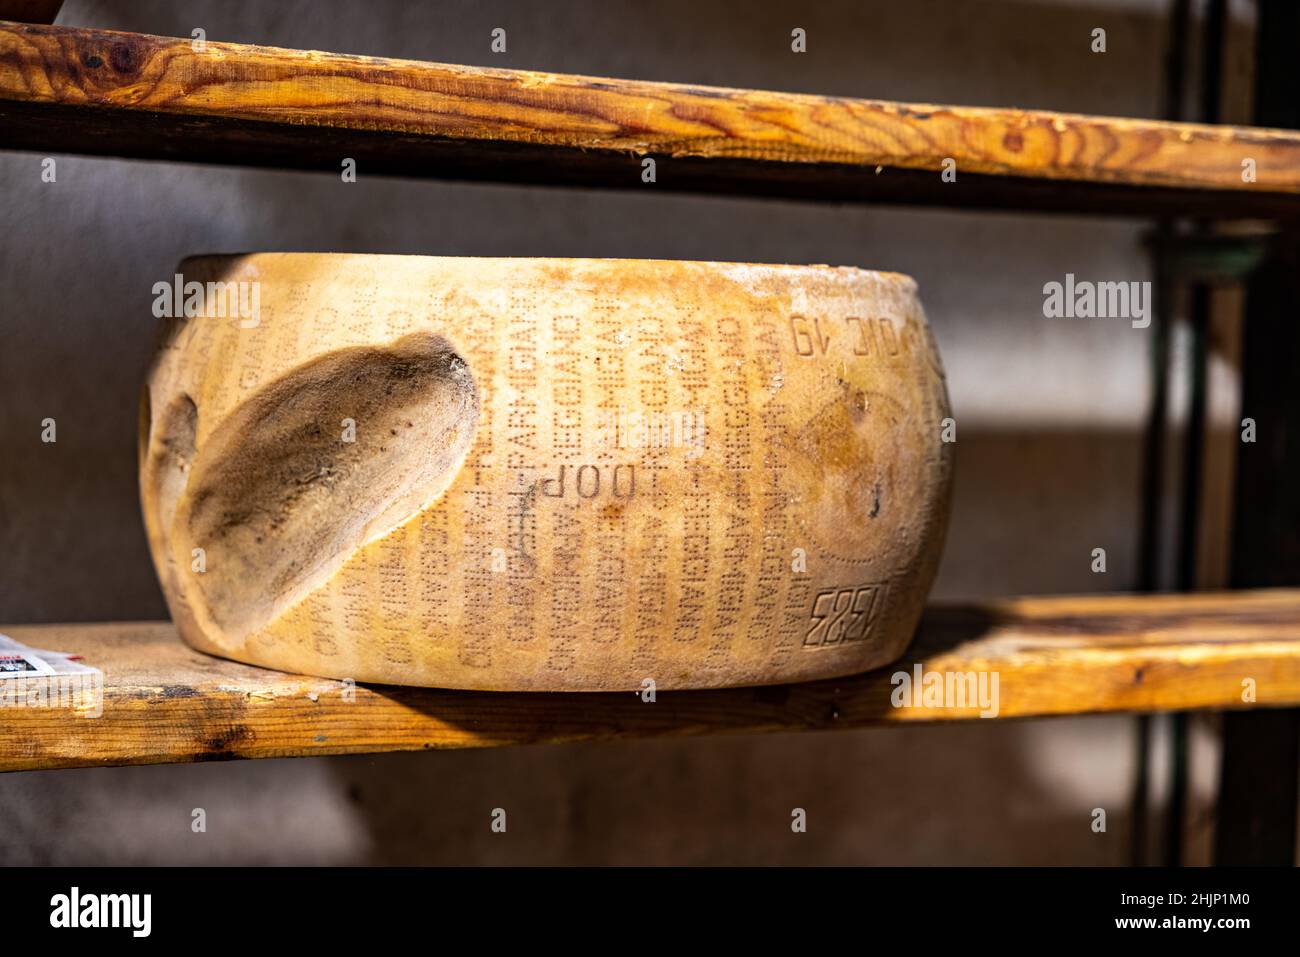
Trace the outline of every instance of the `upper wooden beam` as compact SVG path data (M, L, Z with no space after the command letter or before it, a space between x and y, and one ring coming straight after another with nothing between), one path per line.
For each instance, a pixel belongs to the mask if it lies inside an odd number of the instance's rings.
M181 643L170 623L0 626L0 631L32 647L76 653L105 674L101 714L93 718L55 707L0 707L0 770L12 770L475 747L629 737L855 728L903 723L979 719L981 704L895 707L896 674L955 674L997 675L997 718L1109 712L1272 707L1300 704L1300 589L1215 594L1021 599L930 611L905 658L884 669L849 678L795 685L692 692L661 692L652 704L636 694L511 694L377 686L348 688L346 683L263 670L198 654Z
M1039 111L925 105L501 70L211 42L197 51L189 39L0 22L0 142L9 148L321 169L337 175L344 157L356 159L361 172L521 182L688 190L812 199L893 201L1142 215L1159 212L1200 213L1225 217L1291 218L1300 215L1300 133L1085 116ZM658 158L656 185L643 185L640 157ZM943 182L940 174L948 158L956 162L956 182Z

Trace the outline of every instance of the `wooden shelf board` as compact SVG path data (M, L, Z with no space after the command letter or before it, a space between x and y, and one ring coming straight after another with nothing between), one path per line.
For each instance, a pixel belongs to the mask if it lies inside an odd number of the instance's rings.
M8 707L0 709L0 771L474 747L632 737L856 728L918 722L978 719L979 706L896 708L891 703L896 673L998 672L999 719L1068 714L1293 706L1300 704L1300 589L1182 595L1027 598L929 610L909 652L894 666L862 675L808 684L710 691L659 692L652 704L633 694L510 694L358 685L349 701L345 683L259 669L193 652L181 643L169 622L0 626L0 631L32 647L76 653L105 674L101 716L91 718L64 707ZM1257 704L1243 702L1244 679L1254 679Z
M1278 219L1300 217L1300 132L1061 114L1045 111L924 105L491 69L212 42L196 52L190 40L75 28L0 22L0 143L12 149L317 169L339 175L343 157L357 159L359 176L375 173L495 181L672 190L840 201L870 201L1133 215L1168 213ZM641 157L658 157L656 184L641 182ZM946 159L956 160L957 181L945 184L939 174ZM1255 161L1256 182L1243 182L1243 160Z

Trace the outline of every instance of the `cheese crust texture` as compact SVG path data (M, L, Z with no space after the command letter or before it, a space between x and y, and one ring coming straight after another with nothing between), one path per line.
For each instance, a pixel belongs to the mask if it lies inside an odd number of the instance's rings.
M950 414L943 371L911 278L853 268L627 260L496 259L328 254L258 254L189 259L154 306L164 317L142 401L140 452L142 500L150 547L173 618L186 642L205 652L283 670L360 681L486 690L579 691L703 688L831 678L887 664L902 654L918 622L943 547L951 480Z

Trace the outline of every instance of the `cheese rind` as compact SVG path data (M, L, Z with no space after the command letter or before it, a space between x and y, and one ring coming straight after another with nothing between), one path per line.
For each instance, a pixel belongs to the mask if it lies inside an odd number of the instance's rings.
M947 520L952 448L940 436L949 411L943 372L911 278L850 268L624 260L475 259L317 254L258 254L186 260L180 273L208 291L195 316L164 320L142 403L141 488L150 545L173 617L186 641L206 652L279 669L360 681L491 690L659 690L773 683L838 676L885 664L901 655L915 627L938 562ZM256 313L215 315L225 291L256 283Z

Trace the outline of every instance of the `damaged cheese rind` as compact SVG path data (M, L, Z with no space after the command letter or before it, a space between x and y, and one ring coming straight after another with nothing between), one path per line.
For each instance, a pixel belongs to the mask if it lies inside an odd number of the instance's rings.
M337 679L484 690L576 691L696 688L777 683L843 675L887 664L906 648L936 570L947 521L952 449L942 438L949 411L943 372L911 278L853 268L623 260L476 259L318 254L260 254L186 260L180 274L204 294L163 322L142 402L141 492L150 545L172 614L184 639L200 650L254 664ZM239 301L239 283L257 285Z

